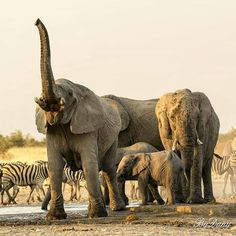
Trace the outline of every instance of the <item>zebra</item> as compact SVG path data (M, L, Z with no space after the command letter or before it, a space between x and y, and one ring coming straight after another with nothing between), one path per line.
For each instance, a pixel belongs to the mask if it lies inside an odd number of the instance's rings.
M25 162L17 161L15 162L0 162L0 166L1 176L2 178L2 169L5 165L13 163L17 164L21 166L25 166L28 164ZM19 191L19 187L16 185L14 185L13 188L13 195L17 195ZM2 179L0 179L0 183L1 181L0 186L1 184L0 189L0 193L2 190ZM12 204L16 204L15 200L11 201L14 203Z
M8 163L10 164L5 164L2 168L2 183L1 200L1 204L5 204L3 202L3 196L4 192L6 192L9 198L8 203L15 200L16 197L19 191L19 190L11 197L9 193L9 189L11 189L14 185L21 186L30 186L31 190L28 198L27 201L28 205L31 196L36 186L38 185L40 189L43 189L43 184L44 180L48 177L48 172L47 163L41 164L21 165L23 164L17 163ZM44 196L45 196L45 192L43 191Z
M64 193L65 189L65 184L67 184L71 186L71 191L70 200L73 201L71 200L75 199L79 201L81 197L80 187L81 187L80 183L81 181L85 181L84 175L82 170L74 171L69 167L67 166L64 167L63 180L64 185L63 190ZM77 198L77 190L79 195ZM86 186L85 187L86 189Z
M236 181L235 177L236 173L236 150L231 153L231 154L226 156L222 156L222 157L216 154L214 154L215 158L213 158L212 165L212 171L213 175L221 175L225 174L224 179L223 195L225 195L225 191L227 183L229 176L230 176L231 193L234 194L236 193Z

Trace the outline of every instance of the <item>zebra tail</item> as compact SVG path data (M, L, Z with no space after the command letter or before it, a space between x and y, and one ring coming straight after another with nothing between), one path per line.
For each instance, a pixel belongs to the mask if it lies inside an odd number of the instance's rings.
M224 160L222 159L224 158L219 155L215 153L214 152L214 156L219 159L222 160Z

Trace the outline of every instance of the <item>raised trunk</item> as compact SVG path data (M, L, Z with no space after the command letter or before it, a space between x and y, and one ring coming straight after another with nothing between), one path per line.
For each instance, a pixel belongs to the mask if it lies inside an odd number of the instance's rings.
M38 19L35 24L39 30L41 47L41 63L40 61L41 67L41 73L42 87L42 91L43 97L47 103L58 103L59 98L58 96L56 87L52 70L51 66L51 62L50 47L48 34L46 29L43 23Z

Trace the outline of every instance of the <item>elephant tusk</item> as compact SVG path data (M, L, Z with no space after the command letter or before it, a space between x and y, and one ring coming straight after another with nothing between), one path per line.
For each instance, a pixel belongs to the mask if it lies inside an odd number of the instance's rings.
M197 141L198 145L203 145L203 143L198 137Z
M176 149L177 139L175 139L174 143L173 141L172 151L175 151Z

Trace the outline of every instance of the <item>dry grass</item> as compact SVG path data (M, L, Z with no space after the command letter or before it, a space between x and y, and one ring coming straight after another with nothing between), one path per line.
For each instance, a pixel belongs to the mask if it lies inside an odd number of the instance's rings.
M37 160L47 160L46 149L45 147L25 147L21 148L11 148L8 152L8 158L7 158L1 161L12 161L12 162L16 161L20 161L24 162L31 163Z

